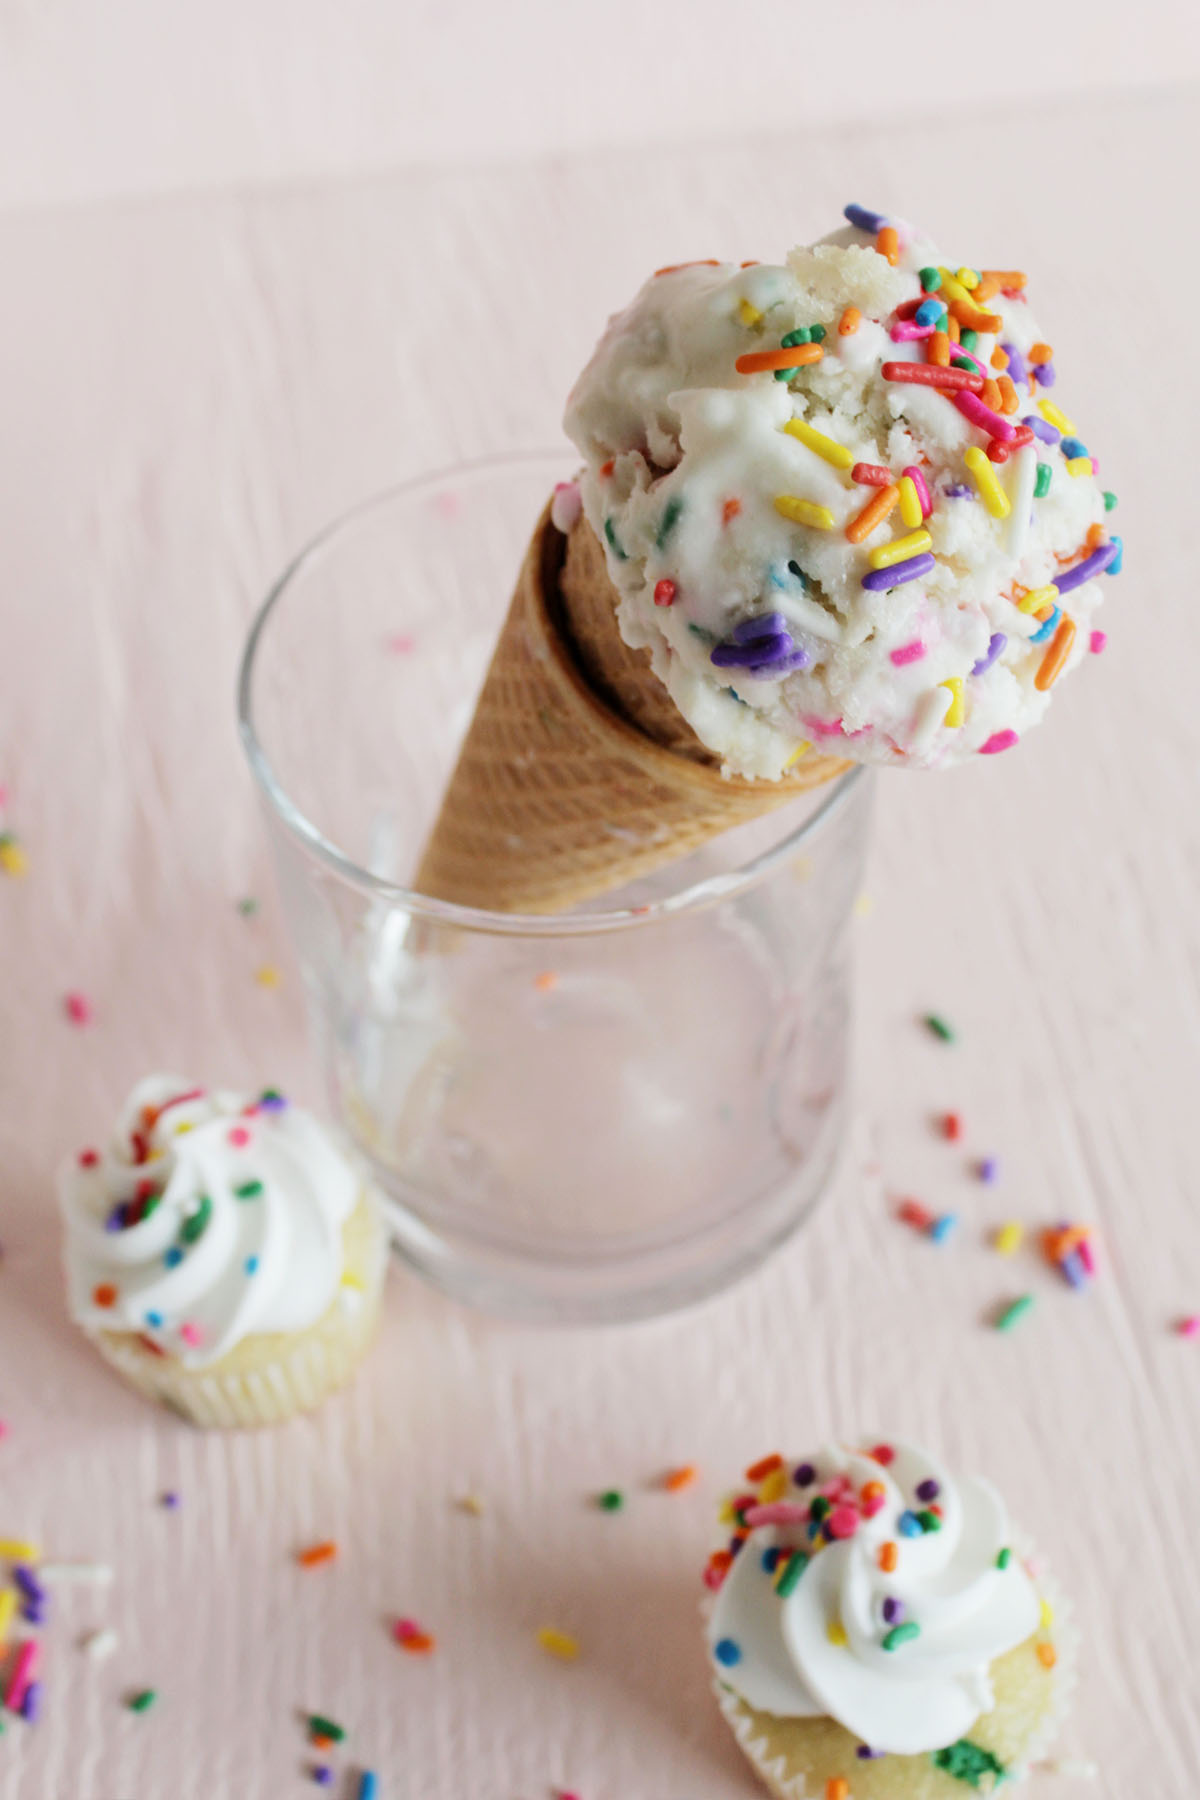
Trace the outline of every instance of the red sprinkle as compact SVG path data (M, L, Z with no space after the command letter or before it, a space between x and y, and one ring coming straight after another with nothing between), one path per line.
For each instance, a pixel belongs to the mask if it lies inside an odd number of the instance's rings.
M79 1167L88 1168L97 1166L100 1160L98 1151L92 1148L87 1148L80 1152L78 1158Z
M69 1020L79 1026L85 1026L91 1022L93 1017L93 1009L90 1000L81 992L73 991L66 994L64 1001L65 1010Z
M736 498L731 498L725 501L722 511L722 522L727 525L741 513L742 507L740 500Z
M611 476L614 468L614 459L609 459L600 466L598 473L601 478L607 478Z
M933 1223L933 1215L916 1200L909 1199L902 1202L897 1213L901 1221L921 1230L928 1230Z
M888 1444L879 1444L872 1448L869 1453L871 1458L885 1467L891 1464L894 1459L894 1449Z
M93 1291L92 1299L96 1306L102 1308L110 1308L115 1305L118 1295L116 1287L109 1283L98 1284Z
M950 1141L958 1141L962 1136L962 1123L961 1116L955 1112L948 1112L942 1120L943 1135Z
M883 363L882 373L885 380L933 386L947 390L968 389L977 393L983 389L984 377L971 371L931 364L923 364L907 361Z
M852 480L859 484L880 487L885 487L891 483L892 477L890 470L883 466L860 462L856 462L851 471Z
M676 597L676 584L668 578L663 578L655 585L653 597L655 605L661 607L668 607L672 605Z

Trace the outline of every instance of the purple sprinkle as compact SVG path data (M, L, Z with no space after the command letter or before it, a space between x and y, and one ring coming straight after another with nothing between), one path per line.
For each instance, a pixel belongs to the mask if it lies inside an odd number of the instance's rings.
M328 1765L316 1765L312 1771L312 1778L318 1785L325 1786L331 1785L334 1777L332 1768Z
M709 653L713 666L754 669L791 653L794 647L790 637L785 631L762 637L748 643L720 643Z
M881 1751L877 1751L864 1744L860 1744L857 1748L856 1755L860 1760L873 1760L882 1759L886 1753Z
M904 1606L902 1601L897 1598L889 1596L883 1600L882 1612L885 1622L891 1625L901 1621L904 1613Z
M886 216L855 203L844 206L844 216L853 225L859 229L876 235L889 223Z
M1077 1290L1086 1287L1088 1280L1087 1269L1077 1251L1073 1251L1059 1262L1059 1268L1070 1286Z
M747 644L768 636L787 633L788 623L785 615L779 612L772 612L744 620L734 628L732 635L733 642L739 644Z
M956 483L944 487L943 492L946 497L974 499L976 494L969 484Z
M795 1468L792 1478L795 1485L800 1488L804 1488L812 1484L816 1478L816 1468L811 1462L803 1462Z
M19 1563L12 1566L12 1576L15 1584L25 1598L35 1604L43 1602L46 1598L46 1589L28 1565Z
M31 1724L36 1723L40 1715L42 1695L42 1683L37 1680L32 1680L26 1689L21 1706L21 1717Z
M109 1233L115 1233L124 1229L126 1212L124 1203L118 1202L110 1210L105 1219L105 1231Z
M926 1503L930 1503L937 1499L940 1492L940 1485L935 1479L927 1478L918 1484L915 1491L917 1498Z
M1007 372L1014 383L1027 384L1028 380L1028 372L1026 363L1022 354L1012 342L1004 342L999 346L1009 359Z
M936 567L936 559L933 554L926 552L882 569L873 570L863 578L861 584L863 588L872 591L886 591L903 584L922 578Z
M288 1105L287 1099L284 1095L272 1092L263 1095L257 1104L260 1111L284 1111Z
M180 1500L179 1494L175 1491L165 1491L161 1497L161 1502L164 1507L170 1510L174 1510L179 1506Z
M1036 438L1049 446L1058 445L1062 434L1052 426L1037 413L1031 413L1023 416L1021 422L1030 428Z
M46 1611L44 1602L27 1601L22 1607L21 1614L24 1621L35 1626L43 1626L46 1621Z
M999 1177L999 1165L998 1160L994 1155L982 1158L978 1166L979 1179L988 1184L994 1183Z
M974 664L971 670L971 676L979 676L986 672L995 662L1005 647L1007 640L1006 634L998 632L991 635L986 654Z
M1049 388L1054 386L1056 379L1056 373L1052 363L1046 362L1037 367L1037 378L1039 385Z
M1055 575L1054 582L1060 596L1073 590L1100 573L1110 565L1119 555L1121 546L1114 541L1100 547L1082 562L1064 573Z

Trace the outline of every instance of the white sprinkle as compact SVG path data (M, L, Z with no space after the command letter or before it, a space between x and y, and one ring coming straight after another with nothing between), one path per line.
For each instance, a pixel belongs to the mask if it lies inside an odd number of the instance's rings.
M109 1564L81 1563L49 1563L41 1565L38 1571L39 1578L47 1583L110 1585L114 1578L114 1571Z
M1012 457L1012 471L1009 483L1009 494L1011 509L1007 522L1007 549L1010 556L1018 560L1024 553L1028 540L1038 458L1036 444L1027 444Z
M954 701L954 696L946 687L939 685L926 694L918 710L917 722L912 734L911 747L913 751L922 752L930 747Z
M99 1662L107 1659L117 1649L118 1641L116 1632L111 1628L103 1628L88 1635L81 1643L81 1648L91 1660Z

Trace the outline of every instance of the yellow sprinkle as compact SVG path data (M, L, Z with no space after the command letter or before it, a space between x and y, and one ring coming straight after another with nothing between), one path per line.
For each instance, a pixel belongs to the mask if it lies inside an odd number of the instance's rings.
M752 305L748 299L742 298L739 303L738 310L738 316L742 323L749 327L757 326L761 321L764 314Z
M863 893L858 896L854 903L853 910L855 916L862 918L869 917L873 911L874 903L870 895Z
M833 529L835 522L833 512L827 507L799 497L788 495L776 496L774 503L776 510L791 521L825 531Z
M773 1471L761 1482L758 1492L759 1504L771 1504L783 1498L791 1484L788 1469L781 1468Z
M26 853L17 842L9 839L0 843L0 866L9 876L20 877L27 873L29 865Z
M939 684L951 693L951 704L944 717L943 724L949 728L960 728L964 721L964 683L962 678L950 678Z
M542 1626L537 1633L537 1642L548 1654L563 1660L573 1660L579 1655L579 1645L577 1640L568 1634L548 1626Z
M994 1248L1002 1255L1013 1255L1020 1248L1024 1237L1024 1227L1020 1222L1011 1221L997 1229L994 1238Z
M1067 459L1066 466L1070 475L1075 477L1092 474L1092 462L1089 456L1080 456L1075 458Z
M964 461L985 508L994 517L1002 519L1008 516L1011 509L1008 497L996 478L992 464L984 451L979 446L972 446L964 452Z
M829 1642L835 1646L842 1647L846 1646L848 1642L847 1634L840 1619L834 1619L827 1625L827 1637Z
M345 1272L341 1278L341 1286L359 1291L365 1291L364 1283L358 1276L350 1272Z
M1021 612L1030 614L1039 612L1047 605L1054 605L1058 599L1058 590L1055 584L1051 583L1043 587L1031 590L1016 604Z
M804 740L796 747L783 766L785 772L795 766L799 761L812 747L811 740Z
M1046 421L1063 433L1072 436L1076 430L1074 423L1051 401L1043 398L1038 402L1040 410Z
M36 1563L40 1558L40 1549L34 1544L25 1540L14 1540L0 1539L0 1559L22 1563Z
M941 268L939 272L942 277L941 292L947 300L969 300L970 296L964 284L947 269Z
M972 269L964 267L956 271L956 278L963 288L969 291L973 290L979 285L980 279L979 273Z
M269 989L278 987L282 980L281 971L274 965L264 964L255 973L255 980L259 985Z
M165 1149L161 1147L155 1147L149 1151L145 1161L150 1162L156 1162L161 1160L165 1157L166 1153ZM181 1129L188 1129L191 1127L181 1127L177 1129L176 1136Z
M718 1512L718 1523L723 1526L733 1526L738 1523L731 1499L727 1499L721 1503Z
M194 1124L190 1121L183 1121L174 1127L173 1135L177 1136L186 1134L190 1132L194 1129Z
M1054 1619L1053 1608L1048 1600L1044 1599L1041 1601L1040 1618L1040 1625L1042 1629L1049 1629L1053 1623Z
M459 1496L455 1503L458 1509L474 1517L482 1517L485 1510L485 1503L480 1496L472 1492L468 1492Z
M0 1655L7 1649L7 1633L16 1611L17 1599L16 1589L8 1588L0 1592Z
M882 569L928 551L933 541L928 530L920 529L892 541L869 553L872 569Z
M851 451L831 438L815 429L805 421L797 418L791 420L783 427L784 431L800 441L834 467L840 470L849 470L853 465L855 459Z
M897 483L899 495L899 510L903 524L911 529L920 527L923 522L923 515L917 490L911 478L905 475L900 477Z

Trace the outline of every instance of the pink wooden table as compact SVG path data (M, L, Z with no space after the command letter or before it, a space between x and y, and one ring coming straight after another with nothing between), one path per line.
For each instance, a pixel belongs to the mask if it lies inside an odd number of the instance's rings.
M542 1800L559 1785L592 1800L716 1800L754 1791L708 1700L694 1612L714 1496L752 1454L861 1430L906 1432L997 1478L1074 1593L1087 1642L1085 1681L1064 1752L1100 1765L1090 1791L1051 1773L1040 1791L1185 1800L1200 1764L1195 1651L1200 1354L1171 1324L1200 1305L1200 1244L1194 1220L1200 982L1196 538L1191 318L1200 266L1188 174L1197 150L1195 94L808 137L535 166L11 216L0 224L0 775L31 869L0 881L0 1503L0 1534L33 1535L52 1557L112 1563L113 1587L63 1593L46 1638L46 1714L0 1737L0 1800L276 1800L306 1791L300 1710L321 1709L351 1727L340 1768L376 1767L384 1799ZM1130 569L1108 592L1109 653L1070 682L1050 721L1018 754L945 778L885 779L860 945L859 1109L850 1154L816 1222L761 1275L692 1315L628 1331L542 1334L460 1312L397 1268L382 1343L359 1384L320 1415L271 1435L202 1437L118 1387L64 1318L51 1174L58 1157L102 1130L132 1079L155 1066L314 1096L301 1010L231 709L235 655L255 602L288 551L330 514L394 477L467 454L555 440L561 397L605 316L654 264L691 255L772 256L822 230L849 197L920 216L954 255L1026 264L1057 347L1064 390L1119 497ZM1092 1292L1073 1295L1030 1255L1008 1264L986 1245L988 1226L1068 1216L1097 1225L1104 1267ZM897 1190L962 1214L957 1237L939 1250L888 1217ZM402 1611L438 1636L432 1658L402 1655L385 1626ZM1011 1336L987 1329L989 1308L1025 1288L1037 1305ZM579 1637L578 1663L550 1661L534 1640L543 1623ZM317 1536L340 1541L336 1565L301 1573L292 1552ZM677 1497L654 1488L664 1465L689 1461L703 1480ZM76 1644L102 1623L119 1633L117 1652L98 1666ZM913 1021L932 1007L956 1022L960 1042L940 1046ZM967 1125L960 1147L938 1139L930 1116L953 1106ZM986 1189L969 1166L984 1151L1002 1158L1002 1183ZM63 1016L73 988L94 1003L86 1029ZM133 1716L121 1697L151 1684L156 1709ZM625 1511L603 1515L589 1497L616 1485ZM455 1508L465 1490L483 1496L482 1517Z

